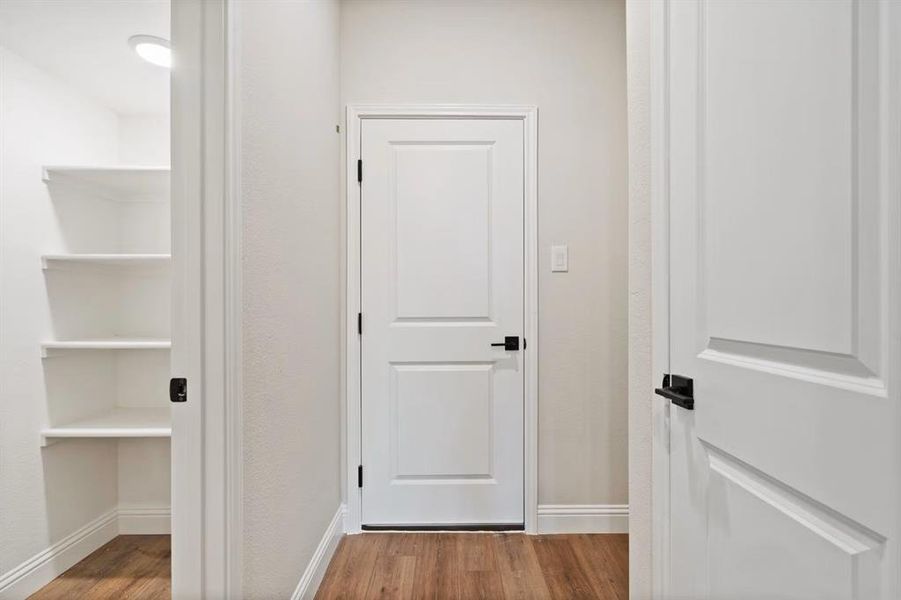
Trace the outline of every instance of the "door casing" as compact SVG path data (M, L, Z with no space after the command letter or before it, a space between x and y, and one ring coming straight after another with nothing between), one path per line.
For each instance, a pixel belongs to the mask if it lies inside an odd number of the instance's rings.
M346 533L361 533L361 506L362 494L357 481L357 467L362 464L361 431L361 339L357 331L357 314L361 312L360 299L360 187L357 180L356 161L360 159L359 135L363 119L508 119L524 121L524 309L525 322L524 335L529 347L522 355L525 374L524 399L524 512L526 533L537 533L537 507L538 455L537 451L538 379L538 215L537 192L537 107L517 105L348 105L345 117L345 238L343 242L345 272L343 293L345 312L342 357L344 362L342 438L346 508L344 527Z
M666 598L668 594L670 556L669 533L670 511L670 477L669 434L670 402L653 394L653 386L657 384L656 378L669 371L670 313L669 300L670 233L669 224L669 182L667 176L669 158L667 153L670 115L667 106L669 94L667 33L668 7L664 0L650 4L648 26L650 35L649 54L649 113L650 153L649 160L651 245L650 249L651 303L651 383L646 392L651 399L650 431L651 457L651 541L650 588L655 597Z
M173 321L172 376L188 378L188 401L172 405L172 593L174 598L242 598L242 534L241 305L241 202L239 181L240 139L236 55L236 0L182 0L171 4L172 42L179 60L172 74L172 211L173 279Z

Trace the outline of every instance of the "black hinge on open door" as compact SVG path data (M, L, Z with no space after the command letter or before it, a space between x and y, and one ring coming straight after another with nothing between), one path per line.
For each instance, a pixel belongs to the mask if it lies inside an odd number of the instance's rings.
M363 172L362 160L358 158L357 165L357 174L358 182L360 183L362 182Z
M361 488L363 487L363 466L359 464L358 469L358 487Z
M362 313L358 313L358 335L362 335Z
M663 378L662 387L655 389L655 393L671 400L673 404L689 410L694 410L693 383L693 379L675 374L665 374Z

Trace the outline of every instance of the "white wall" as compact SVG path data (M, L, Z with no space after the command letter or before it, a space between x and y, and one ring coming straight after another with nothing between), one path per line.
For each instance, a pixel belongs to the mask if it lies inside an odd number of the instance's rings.
M296 2L262 1L236 3L239 41L241 189L243 207L244 505L244 595L248 598L286 598L291 595L340 503L339 426L339 147L335 126L338 121L338 3L332 0L309 0Z
M47 388L54 385L53 374L66 367L57 363L45 374L39 344L54 335L51 307L39 256L46 252L63 251L67 246L66 233L41 177L42 164L117 162L117 115L63 86L9 51L0 48L0 243L0 469L0 576L79 527L117 506L117 458L115 441L79 441L75 452L69 444L57 444L42 450L38 434L48 419ZM112 381L111 372L94 372L92 382L84 375L79 380L101 389ZM87 364L69 364L71 376ZM79 402L78 391L72 389L71 400Z
M119 115L119 162L123 164L151 166L170 166L170 137L169 132L170 122L168 114L158 115L149 114L145 115Z
M539 172L540 312L539 504L626 504L627 500L627 234L625 10L620 0L497 0L345 0L341 15L341 103L467 103L532 104L539 106ZM570 252L569 273L549 273L549 246L555 243L568 243Z

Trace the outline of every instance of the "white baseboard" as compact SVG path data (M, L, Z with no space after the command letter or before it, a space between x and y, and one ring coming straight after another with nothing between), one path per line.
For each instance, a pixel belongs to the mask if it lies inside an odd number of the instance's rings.
M171 532L169 507L155 508L130 507L113 509L27 560L7 573L0 575L0 600L18 600L26 598L96 550L119 535L136 534L167 534Z
M629 512L628 505L538 505L538 533L628 533L628 518Z
M61 574L66 570L118 535L118 511L114 509L82 527L24 562L10 571L0 576L0 600L17 600L26 598Z
M171 534L171 509L167 507L152 508L144 507L124 507L118 509L118 531L119 535L140 534Z
M324 533L290 600L310 600L314 597L325 574L344 531L344 517L345 509L344 505L340 505Z

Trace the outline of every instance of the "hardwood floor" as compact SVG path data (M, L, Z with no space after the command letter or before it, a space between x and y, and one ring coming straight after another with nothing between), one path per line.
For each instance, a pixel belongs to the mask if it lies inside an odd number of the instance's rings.
M30 596L28 600L87 599L93 600L112 599L168 600L171 596L170 535L123 535L117 537L88 556L39 591Z
M316 600L415 599L557 599L576 600L585 599L628 600L628 535L561 535L527 536L516 533L368 533L343 537L316 596ZM161 535L129 535L116 538L90 555L29 598L33 600L81 599L92 600L111 599L167 600L171 597L170 576L170 537Z
M316 596L316 600L393 598L404 599L438 598L457 599L583 599L628 600L628 535L552 535L532 536L508 533L367 533L361 535L345 536L340 543Z

